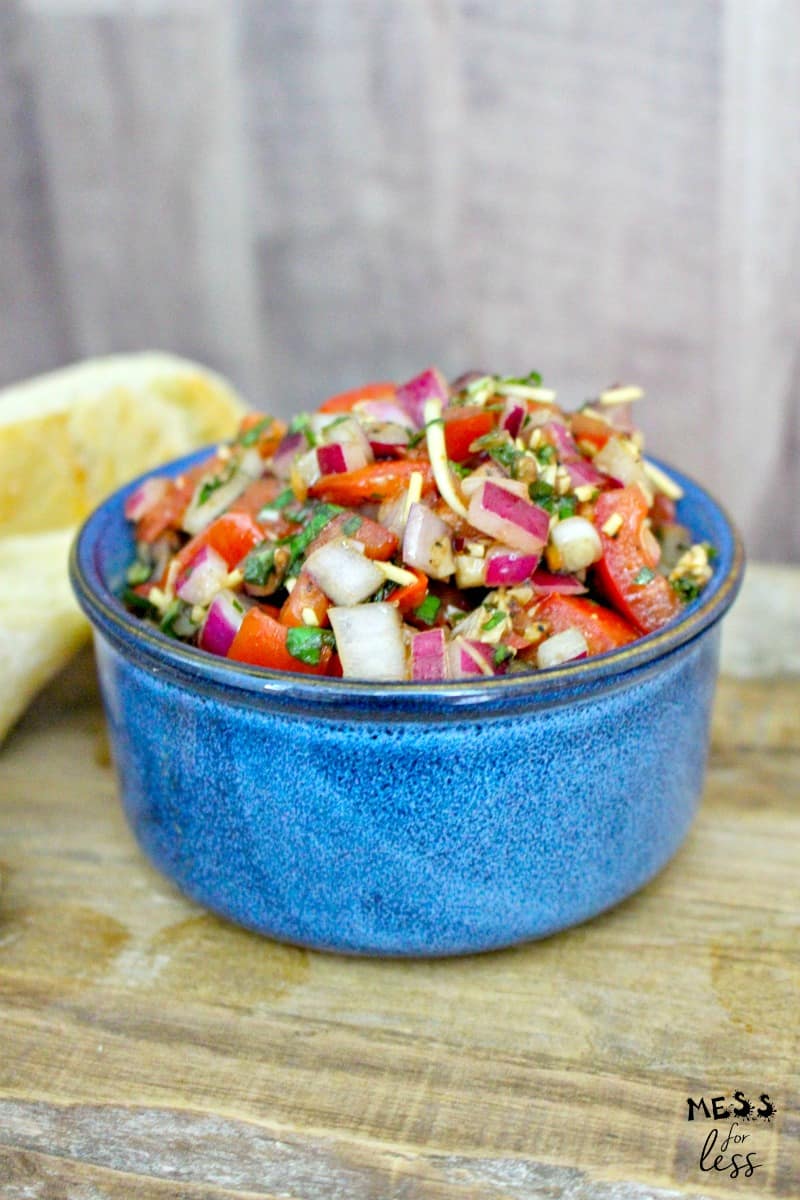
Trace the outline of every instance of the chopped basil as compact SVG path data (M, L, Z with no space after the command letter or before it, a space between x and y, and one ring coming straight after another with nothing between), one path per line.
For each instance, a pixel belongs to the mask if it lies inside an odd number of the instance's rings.
M358 531L363 523L363 517L357 514L353 514L344 521L342 525L342 535L349 537Z
M718 559L718 551L712 544L708 542L701 543L706 551L707 562L712 563Z
M262 433L272 426L273 422L273 417L266 416L242 434L236 439L241 446L246 447L252 447L257 443Z
M441 601L438 597L429 594L418 607L413 610L416 617L425 624L429 625L433 625L439 612L441 605Z
M495 628L506 619L506 612L499 610L495 612L482 624L481 629L483 632L487 632Z
M535 448L533 452L538 462L542 465L547 465L553 462L556 456L556 451L554 446L549 443L545 443Z
M275 499L264 505L257 515L256 520L261 521L270 519L270 514L279 512L285 508L295 500L295 496L291 487L287 487L284 491L279 494Z
M290 563L287 573L294 574L299 573L299 562L309 545L335 516L344 511L342 507L334 504L323 503L315 506L313 513L304 528L286 541L290 555Z
M261 544L250 552L245 559L243 570L244 581L260 587L265 586L274 568L275 562L275 551L278 543Z
M683 576L669 581L673 589L685 603L687 603L697 598L702 590L701 586L696 580L689 576Z
M540 373L536 371L530 371L525 377L518 377L508 376L499 378L499 384L514 385L532 387L540 387L542 384L542 377Z
M159 626L162 632L175 636L174 625L183 612L187 611L188 607L181 599L176 598L170 604L162 616Z
M198 506L204 505L213 493L231 480L237 468L235 462L231 462L227 468L218 475L211 478L203 483L200 489L197 502Z
M463 464L455 462L452 460L448 460L448 465L452 473L456 475L459 478L464 478L471 473L469 468Z
M515 655L515 651L511 647L502 644L495 647L493 654L493 662L497 667Z
M655 577L655 572L650 568L646 566L642 566L633 578L633 583L639 586L643 586L650 583Z
M560 519L564 519L571 516L575 513L577 506L577 497L571 494L567 494L558 498L556 510L557 514Z
M148 598L143 596L129 588L124 588L121 593L121 598L127 607L146 616L152 616L157 612L156 608Z
M151 577L153 568L149 565L137 559L128 569L126 573L126 579L127 583L133 586L147 582Z
M556 488L541 479L529 484L528 490L531 500L546 511L557 516L561 519L574 515L577 507L577 498L571 494L560 496L556 493Z
M287 629L286 646L288 651L292 656L300 661L309 665L318 665L321 659L322 648L329 645L332 649L335 645L334 635L331 631L312 626L298 626Z
M490 455L496 462L507 470L512 477L516 477L516 472L520 459L524 456L524 452L520 450L510 442L506 442L489 450Z
M310 417L307 413L300 413L293 418L289 426L289 433L294 434L299 433L303 434L309 448L313 448L316 444L316 440L311 426Z
M380 587L371 599L374 602L381 602L390 598L398 589L399 585L392 581L387 579Z

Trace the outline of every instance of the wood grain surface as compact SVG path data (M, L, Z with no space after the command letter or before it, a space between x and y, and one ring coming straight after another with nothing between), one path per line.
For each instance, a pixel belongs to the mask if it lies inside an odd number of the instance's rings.
M471 366L513 371L538 367L572 405L620 377L644 383L651 397L642 414L653 451L704 478L731 508L760 558L800 561L800 523L779 518L800 505L800 7L795 0L673 0L667 5L611 0L157 0L2 0L0 24L0 384L91 354L154 347L180 351L229 373L254 404L287 414L370 376L405 378L432 360L453 374Z
M460 960L408 962L346 959L270 942L214 918L177 894L142 858L120 812L90 657L87 653L31 709L0 753L0 1189L3 1200L124 1200L135 1198L339 1200L675 1200L679 1198L800 1196L800 1085L798 1079L800 767L800 676L722 680L718 693L708 785L700 815L683 849L652 885L608 914L543 942ZM700 1153L713 1121L687 1122L687 1099L731 1095L771 1096L777 1115L742 1126L758 1167L750 1179L700 1169Z

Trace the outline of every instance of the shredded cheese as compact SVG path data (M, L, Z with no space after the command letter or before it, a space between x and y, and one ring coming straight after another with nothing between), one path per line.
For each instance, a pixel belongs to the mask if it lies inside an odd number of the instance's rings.
M410 477L406 495L402 518L403 522L407 522L411 506L420 501L422 495L423 477L421 472L413 471Z
M373 560L375 566L384 574L385 578L401 586L407 586L417 581L417 576L412 572L399 567L392 563L379 560Z
M313 609L309 607L304 607L301 612L301 616L304 626L316 627L320 624Z
M677 501L683 497L684 491L668 474L649 460L643 458L643 467L649 479L655 487L656 491L662 493L670 499Z
M598 399L600 404L606 407L633 402L644 396L644 391L641 387L634 385L619 385L602 391Z
M613 512L607 519L601 528L603 533L610 537L615 537L623 525L623 519L618 512Z

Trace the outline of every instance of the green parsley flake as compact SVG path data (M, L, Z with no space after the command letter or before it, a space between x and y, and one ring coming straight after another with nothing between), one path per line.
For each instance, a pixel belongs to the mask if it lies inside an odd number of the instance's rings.
M318 665L321 659L322 648L326 646L333 648L335 644L334 636L331 631L312 626L298 626L287 629L286 644L288 652L295 658L308 665Z
M413 610L416 617L425 624L429 625L433 625L439 612L441 605L441 601L438 597L429 594L419 606Z
M509 646L501 644L494 649L493 656L493 662L495 666L499 666L510 658L514 657L515 651Z
M265 586L274 568L276 543L258 546L248 554L245 560L243 570L244 581L259 586Z
M267 416L250 428L236 439L241 446L246 447L252 447L257 443L262 433L272 426L273 422L273 417Z
M673 589L685 603L689 603L695 599L701 594L702 587L696 580L689 576L683 576L676 579L672 579L669 581Z
M152 567L145 563L137 560L128 569L126 573L126 579L127 583L133 586L147 582L150 578L152 574Z
M554 446L549 443L545 443L534 449L534 454L538 462L542 465L548 465L554 461L556 457L556 451Z
M646 566L642 566L633 578L632 582L640 587L648 584L655 578L655 572L650 568Z
M344 536L351 537L358 531L363 523L363 519L359 514L354 514L348 517L342 525L342 533Z
M491 615L486 622L482 623L481 630L484 632L488 632L495 628L506 619L506 614L503 610L498 610Z

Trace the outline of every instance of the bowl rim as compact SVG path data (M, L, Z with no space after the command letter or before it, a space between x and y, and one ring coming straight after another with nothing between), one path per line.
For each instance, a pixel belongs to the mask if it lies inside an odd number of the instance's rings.
M100 571L96 550L110 523L125 529L124 498L145 479L157 475L173 475L213 451L212 445L147 471L109 495L84 521L72 542L69 560L70 582L80 605L96 630L163 668L167 668L196 685L200 681L246 695L279 696L305 708L319 707L323 711L341 702L390 711L399 703L406 713L413 713L415 704L435 702L443 711L476 707L517 698L527 705L576 688L582 691L617 676L626 676L663 658L695 638L721 619L735 599L744 574L745 554L743 540L727 509L693 478L656 458L648 457L702 503L720 520L729 542L730 562L723 575L714 575L708 588L679 618L621 648L572 663L536 671L437 683L404 681L373 681L313 676L259 667L216 656L163 634L129 612Z

